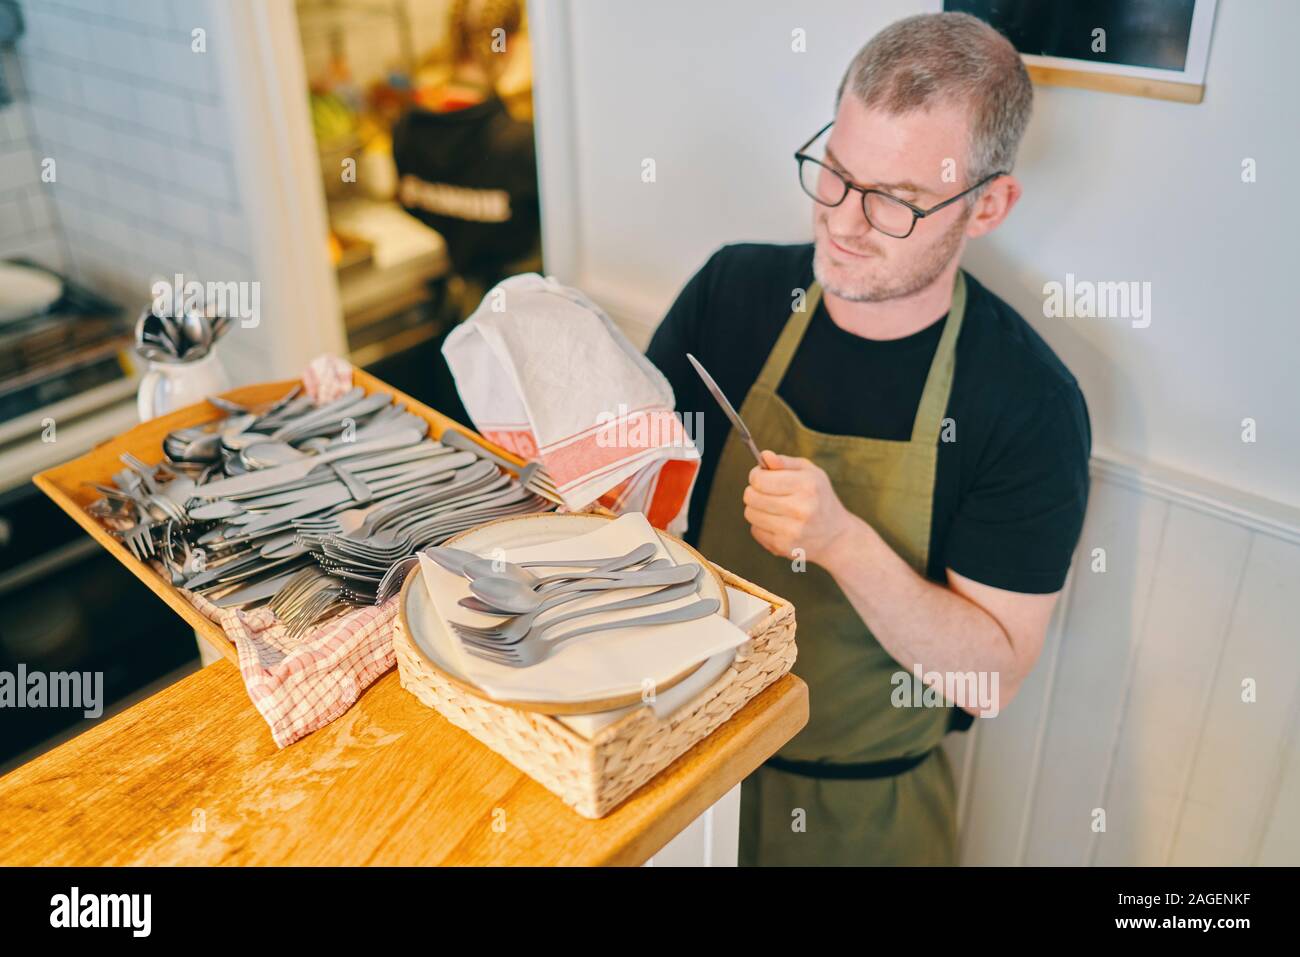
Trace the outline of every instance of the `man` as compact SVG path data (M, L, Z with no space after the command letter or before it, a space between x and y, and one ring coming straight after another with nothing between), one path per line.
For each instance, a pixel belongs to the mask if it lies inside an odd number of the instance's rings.
M648 354L672 382L680 409L705 410L702 467L690 513L693 537L710 559L794 601L798 620L796 672L810 685L810 724L742 786L741 864L950 864L956 860L955 787L940 741L946 733L1007 705L1036 661L1080 531L1087 496L1090 429L1084 400L1072 375L1023 319L957 265L967 243L1001 225L1022 193L1010 170L1031 109L1032 88L1018 54L1000 34L972 16L947 13L906 18L879 33L858 53L841 83L834 120L799 152L800 183L813 201L813 245L736 245L720 249L689 282L654 336ZM760 469L710 398L684 356L696 355L734 401L764 454ZM996 692L996 701L913 695L914 673L936 688L971 675Z

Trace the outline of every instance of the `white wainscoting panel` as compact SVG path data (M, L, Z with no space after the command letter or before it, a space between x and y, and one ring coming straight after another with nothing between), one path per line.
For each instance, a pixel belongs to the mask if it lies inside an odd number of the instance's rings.
M1099 459L1095 462L1091 502L1075 563L1036 671L1005 712L948 741L961 787L961 854L963 864L1223 865L1300 863L1300 620L1300 515L1187 477ZM1105 549L1105 571L1095 570L1096 549Z

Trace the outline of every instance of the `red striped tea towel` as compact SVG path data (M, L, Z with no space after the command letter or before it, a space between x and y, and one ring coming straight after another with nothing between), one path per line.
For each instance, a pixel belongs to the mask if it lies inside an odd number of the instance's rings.
M569 509L579 510L599 501L616 512L642 511L653 525L679 535L685 531L687 507L699 466L699 452L674 410L675 399L668 381L627 339L602 310L578 290L532 273L511 277L490 290L474 314L447 337L443 350L467 411L481 435L528 460L540 459Z

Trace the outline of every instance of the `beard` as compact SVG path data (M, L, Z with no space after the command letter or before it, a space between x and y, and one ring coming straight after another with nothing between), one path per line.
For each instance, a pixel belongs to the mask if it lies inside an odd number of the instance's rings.
M824 290L843 300L855 302L880 302L912 296L932 285L960 251L965 228L970 212L968 208L958 220L915 259L900 267L893 268L887 276L854 276L849 273L854 264L837 264L822 238L816 239L813 265L814 276ZM879 266L884 265L886 261L882 258L872 264ZM863 244L855 244L854 248L861 249Z

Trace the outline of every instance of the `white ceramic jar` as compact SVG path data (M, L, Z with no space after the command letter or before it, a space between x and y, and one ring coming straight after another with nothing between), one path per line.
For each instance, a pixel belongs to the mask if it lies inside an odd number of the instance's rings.
M230 381L215 349L195 362L169 362L151 360L137 390L137 410L142 422L205 399L211 395L230 389Z

